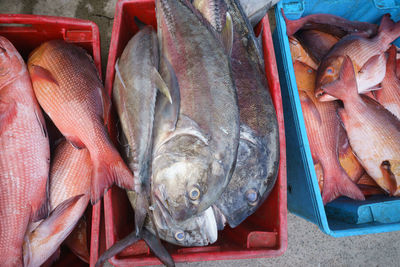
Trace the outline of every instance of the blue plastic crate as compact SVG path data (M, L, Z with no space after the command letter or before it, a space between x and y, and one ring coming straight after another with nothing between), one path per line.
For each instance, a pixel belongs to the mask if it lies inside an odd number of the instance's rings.
M324 207L317 180L308 140L296 83L288 38L286 34L286 26L280 10L283 8L288 19L297 19L307 15L319 13L328 13L336 15L352 20L364 21L378 24L383 14L390 13L393 20L400 21L400 0L355 0L351 1L339 0L283 0L276 5L275 13L277 26L273 36L281 85L286 134L287 150L287 163L288 207L290 211L318 225L323 232L332 236L337 237L395 231L400 230L400 198L393 198L386 196L377 196L370 198L366 201L357 201L344 197L337 199ZM396 39L395 44L400 45L400 39Z

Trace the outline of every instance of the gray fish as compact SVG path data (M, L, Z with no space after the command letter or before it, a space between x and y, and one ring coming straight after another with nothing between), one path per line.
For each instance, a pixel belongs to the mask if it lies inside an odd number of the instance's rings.
M139 233L145 219L147 213L150 190L150 168L152 148L152 133L154 114L154 108L156 100L157 88L169 96L168 90L158 71L159 60L157 35L151 26L146 26L133 36L126 46L116 65L116 76L114 82L113 93L113 97L121 123L123 133L126 138L132 153L129 165L135 177L138 177L140 184L139 197L135 207L135 220L136 232Z
M223 214L231 227L236 227L260 206L270 193L276 181L279 162L279 138L276 114L269 91L258 50L256 38L249 22L244 15L239 3L234 0L195 0L194 4L205 16L213 26L224 23L224 15L228 11L232 18L234 30L232 52L232 66L233 76L237 89L240 118L240 140L235 170L230 182L221 196L215 204L216 208Z
M175 72L179 86L180 100L175 129L167 133L161 131L161 136L155 137L154 141L152 169L152 191L174 220L183 221L208 209L218 198L229 182L233 171L236 158L239 135L239 117L235 87L231 76L230 61L228 54L230 49L229 34L232 30L229 24L225 25L226 38L220 39L210 25L192 5L188 0L157 0L156 5L159 43L161 53L171 65Z

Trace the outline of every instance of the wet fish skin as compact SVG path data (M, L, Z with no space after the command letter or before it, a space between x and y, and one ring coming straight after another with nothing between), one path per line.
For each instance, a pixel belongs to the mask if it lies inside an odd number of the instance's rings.
M294 35L298 30L302 29L304 30L309 29L322 31L336 36L340 38L348 34L356 33L357 34L361 33L368 37L376 35L378 29L378 25L365 22L354 21L350 21L341 17L329 14L314 14L306 16L296 20L289 20L285 15L283 9L281 9L281 12L286 24L287 31L287 35L290 36Z
M396 49L393 44L389 50L389 56L387 62L386 72L385 77L382 82L382 89L375 92L376 100L381 104L399 119L400 119L400 80L396 74Z
M233 77L237 90L240 119L240 134L239 145L235 169L230 182L218 200L215 205L221 212L231 227L236 227L257 209L267 197L275 184L279 162L279 139L278 128L275 110L268 90L268 86L262 66L257 43L253 30L240 5L237 1L227 0L203 0L194 2L194 6L199 9L206 19L210 21L211 25L225 24L225 15L228 11L233 21L232 69Z
M339 136L341 128L340 123L336 114L337 102L320 102L315 98L313 94L316 72L302 62L296 61L294 67L296 78L306 129L314 164L320 163L323 174L323 178L322 197L324 204L332 201L338 197L344 195L354 199L364 200L364 196L358 188L352 181L340 164L338 152ZM310 84L312 87L305 87ZM308 81L303 83L303 79Z
M316 30L301 30L295 34L296 37L299 41L302 46L313 59L319 64L324 56L328 53L331 48L339 41L339 38L334 36L327 33Z
M113 97L124 135L128 142L131 154L130 156L129 166L133 173L140 183L139 198L134 208L135 212L135 224L136 232L139 233L143 225L148 210L150 194L150 185L152 146L154 111L156 100L157 88L165 87L158 71L159 60L157 35L151 26L145 26L135 34L127 44L116 65L117 72L114 80Z
M346 56L340 71L339 79L323 88L330 94L342 100L344 104L344 109L339 109L338 112L345 127L351 146L367 173L376 181L379 186L391 195L400 195L399 179L400 175L398 166L400 155L400 122L395 116L374 100L368 97L360 96L357 92L357 87L354 70L350 57Z
M235 88L231 75L229 58L221 42L210 26L193 7L187 0L158 0L156 4L157 10L158 34L161 52L170 63L176 74L180 92L180 100L179 115L174 132L159 142L153 153L153 184L158 185L157 194L162 197L161 202L168 209L175 220L182 221L202 212L208 208L219 197L231 178L236 157L239 135L238 109Z
M50 150L46 127L43 116L34 94L28 71L23 59L11 42L4 37L0 36L0 230L0 263L6 266L23 266L22 246L29 222L37 221L47 216L48 212L48 205L46 187L49 170Z
M96 202L103 195L104 191L115 182L120 186L131 189L137 189L138 184L109 139L105 124L108 123L110 104L110 100L105 92L97 71L91 58L83 49L60 40L53 40L43 44L32 52L28 61L28 67L33 84L34 90L39 103L63 135L76 147L80 148L87 147L90 153L94 168L91 184L91 201Z
M50 207L52 214L41 222L31 233L27 234L27 241L24 245L24 255L28 257L25 266L39 266L44 263L47 259L53 255L61 244L69 235L73 230L86 209L90 198L90 184L92 172L92 164L88 150L84 149L78 150L64 140L56 148L50 171Z
M289 42L292 60L292 62L299 61L300 61L306 64L311 67L311 68L316 69L318 68L318 64L316 63L314 59L312 59L308 52L304 49L299 40L294 36L290 36L289 38Z
M386 70L386 57L384 53L389 47L391 42L397 38L400 34L400 22L394 23L390 18L389 14L382 16L381 24L377 35L372 38L368 38L358 35L350 35L343 38L337 43L333 47L327 55L323 59L318 69L315 93L316 97L321 101L330 101L336 99L325 93L323 87L337 79L345 56L349 56L353 63L356 75L358 93L364 93L370 91L373 87L381 82L384 78Z

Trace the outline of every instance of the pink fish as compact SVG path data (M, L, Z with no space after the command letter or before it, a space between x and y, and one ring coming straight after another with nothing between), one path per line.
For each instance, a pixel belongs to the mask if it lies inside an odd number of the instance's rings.
M376 87L384 78L386 70L386 59L385 52L389 47L391 42L395 40L400 34L400 22L395 23L390 19L390 15L383 15L378 33L374 38L367 38L355 34L344 37L337 43L333 47L327 55L323 59L318 69L315 93L316 97L321 101L330 101L336 99L331 95L327 94L323 89L324 86L334 81L338 78L341 67L345 56L350 56L355 70L358 92L363 93L377 89Z
M339 79L323 87L326 92L343 101L344 107L338 110L338 112L346 130L351 146L367 173L375 180L378 185L391 195L400 195L400 120L373 99L358 94L353 65L349 56L346 55L339 73Z
M376 100L392 113L398 118L400 119L400 80L396 74L396 49L393 44L389 51L389 56L387 61L386 74L384 79L382 82L382 89L375 92Z
M23 266L22 247L26 231L29 223L47 217L48 209L46 191L46 185L48 177L50 152L49 143L43 116L35 97L27 68L22 58L10 41L0 35L0 266Z

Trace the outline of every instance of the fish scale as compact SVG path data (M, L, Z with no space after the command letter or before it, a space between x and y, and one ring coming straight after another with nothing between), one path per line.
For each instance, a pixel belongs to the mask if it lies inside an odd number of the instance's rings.
M90 198L90 182L92 171L92 165L89 153L87 149L76 149L66 141L64 139L56 148L50 171L50 205L52 213L49 217L42 221L27 237L29 241L29 246L24 246L24 255L30 255L28 261L24 264L27 266L39 266L52 256L67 237L72 231L86 209ZM62 209L62 213L56 210L78 196L82 196Z
M0 45L5 51L1 51L0 60L1 64L7 64L9 72L0 78L0 134L0 254L0 262L6 266L19 266L23 264L22 255L22 245L27 227L29 222L40 219L47 215L47 207L43 205L47 202L46 185L49 169L49 158L50 154L49 143L45 130L44 120L39 106L35 99L29 75L23 60L11 43L3 37L0 37ZM11 112L8 117L4 118L6 112ZM5 59L4 54L8 54L9 58Z
M43 44L30 54L28 65L35 93L39 103L63 135L75 146L80 148L87 147L90 153L94 168L91 184L91 201L96 202L104 194L104 190L108 188L114 183L125 188L138 190L138 184L109 139L105 126L108 122L110 104L110 100L105 92L94 64L90 57L83 49L60 40L54 40Z
M180 101L180 107L176 129L169 134L160 138L156 136L157 141L153 163L153 182L156 186L155 190L161 201L177 221L183 221L206 210L220 195L230 180L237 152L239 133L239 129L237 100L234 83L231 76L230 61L222 42L212 27L192 5L188 0L156 0L158 32L160 51L171 65L175 73L179 85Z

